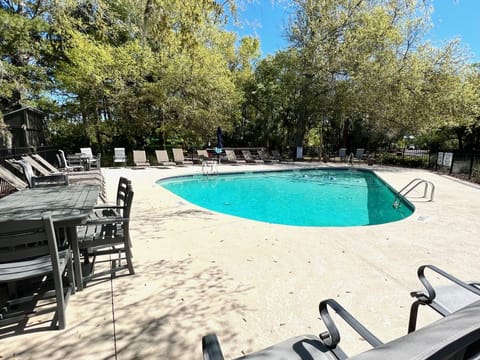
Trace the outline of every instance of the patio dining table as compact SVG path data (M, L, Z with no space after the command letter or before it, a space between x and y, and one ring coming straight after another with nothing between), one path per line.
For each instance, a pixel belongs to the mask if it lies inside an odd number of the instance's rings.
M30 188L19 191L0 199L0 221L16 219L36 219L46 216L51 216L56 229L63 228L67 229L68 239L73 251L75 278L78 290L83 290L82 271L76 226L84 223L96 204L99 194L99 186L92 184L78 184L66 186L64 185L43 187Z
M89 155L82 153L74 153L76 154L71 154L67 155L68 161L70 165L80 165L84 167L86 171L90 170L90 159Z

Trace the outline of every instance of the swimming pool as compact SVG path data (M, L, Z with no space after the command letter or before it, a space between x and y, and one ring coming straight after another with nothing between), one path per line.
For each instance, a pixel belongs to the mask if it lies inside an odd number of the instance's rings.
M381 224L401 220L411 215L414 210L413 205L402 197L398 196L392 188L371 171L358 169L306 169L230 174L214 176L185 176L159 180L158 184L193 204L215 211L248 219L277 224L304 226L359 226Z

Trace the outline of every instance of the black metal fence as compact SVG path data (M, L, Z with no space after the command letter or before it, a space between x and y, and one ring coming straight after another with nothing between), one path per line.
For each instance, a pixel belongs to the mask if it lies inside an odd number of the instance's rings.
M447 151L443 152L438 152L435 160L435 170L478 183L480 183L480 152L476 151L470 152L457 152L459 151L452 152Z

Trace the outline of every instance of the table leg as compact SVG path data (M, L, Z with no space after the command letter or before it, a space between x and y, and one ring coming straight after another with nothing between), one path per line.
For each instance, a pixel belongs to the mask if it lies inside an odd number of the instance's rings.
M82 266L80 256L79 246L77 232L75 226L69 228L69 236L71 243L73 254L74 267L75 279L77 286L77 290L83 290L83 281Z

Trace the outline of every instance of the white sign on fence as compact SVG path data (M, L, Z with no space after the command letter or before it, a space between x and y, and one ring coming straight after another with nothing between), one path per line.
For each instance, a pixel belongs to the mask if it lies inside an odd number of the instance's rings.
M451 167L453 158L453 153L444 153L443 161L443 165L446 166Z
M443 159L444 153L442 152L438 152L437 159L437 165L442 165L443 163Z

